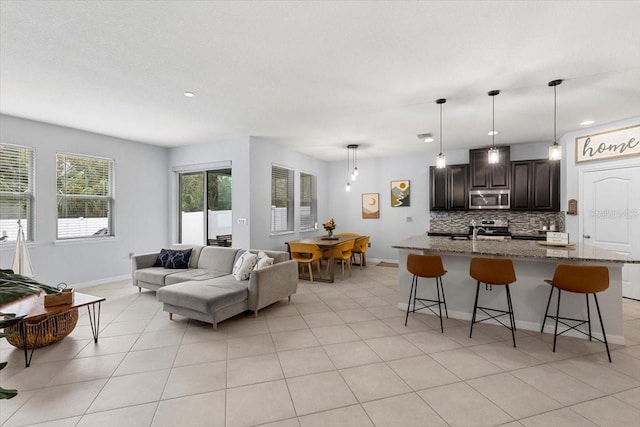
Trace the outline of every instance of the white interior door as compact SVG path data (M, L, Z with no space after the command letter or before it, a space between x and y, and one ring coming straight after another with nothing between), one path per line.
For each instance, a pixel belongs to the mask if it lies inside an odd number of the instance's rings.
M583 171L581 183L583 206L581 217L581 239L583 243L622 253L635 259L640 259L640 167L624 167L611 169ZM640 300L640 264L626 264L622 269L623 296Z

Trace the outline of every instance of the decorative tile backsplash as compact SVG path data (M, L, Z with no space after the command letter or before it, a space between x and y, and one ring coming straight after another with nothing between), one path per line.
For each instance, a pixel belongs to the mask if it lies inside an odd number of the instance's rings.
M476 210L478 211L464 211L440 212L432 211L430 214L430 232L455 233L467 233L472 220L475 220L478 224L482 220L508 220L509 230L513 235L522 235L535 236L539 235L538 231L546 227L547 230L555 224L556 231L565 232L565 212L506 211L497 210L487 211Z

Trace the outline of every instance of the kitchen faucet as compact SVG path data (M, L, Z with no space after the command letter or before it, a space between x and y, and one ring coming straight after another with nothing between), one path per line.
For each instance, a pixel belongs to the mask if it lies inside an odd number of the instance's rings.
M477 240L477 234L479 230L485 231L487 230L483 227L479 227L474 224L473 226L472 239L473 241Z

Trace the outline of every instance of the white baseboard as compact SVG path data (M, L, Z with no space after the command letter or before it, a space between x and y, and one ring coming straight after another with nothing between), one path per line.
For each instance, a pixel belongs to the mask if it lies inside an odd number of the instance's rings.
M99 279L96 280L69 285L69 287L73 287L75 289L89 287L113 282L120 281L128 279L131 279L131 274L126 274L128 275L124 275L107 278Z

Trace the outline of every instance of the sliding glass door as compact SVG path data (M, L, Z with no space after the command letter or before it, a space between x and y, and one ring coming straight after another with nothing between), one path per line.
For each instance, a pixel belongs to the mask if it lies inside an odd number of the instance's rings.
M231 169L219 169L215 170L179 173L179 229L178 242L185 244L207 244L215 241L218 235L232 235L232 182Z

